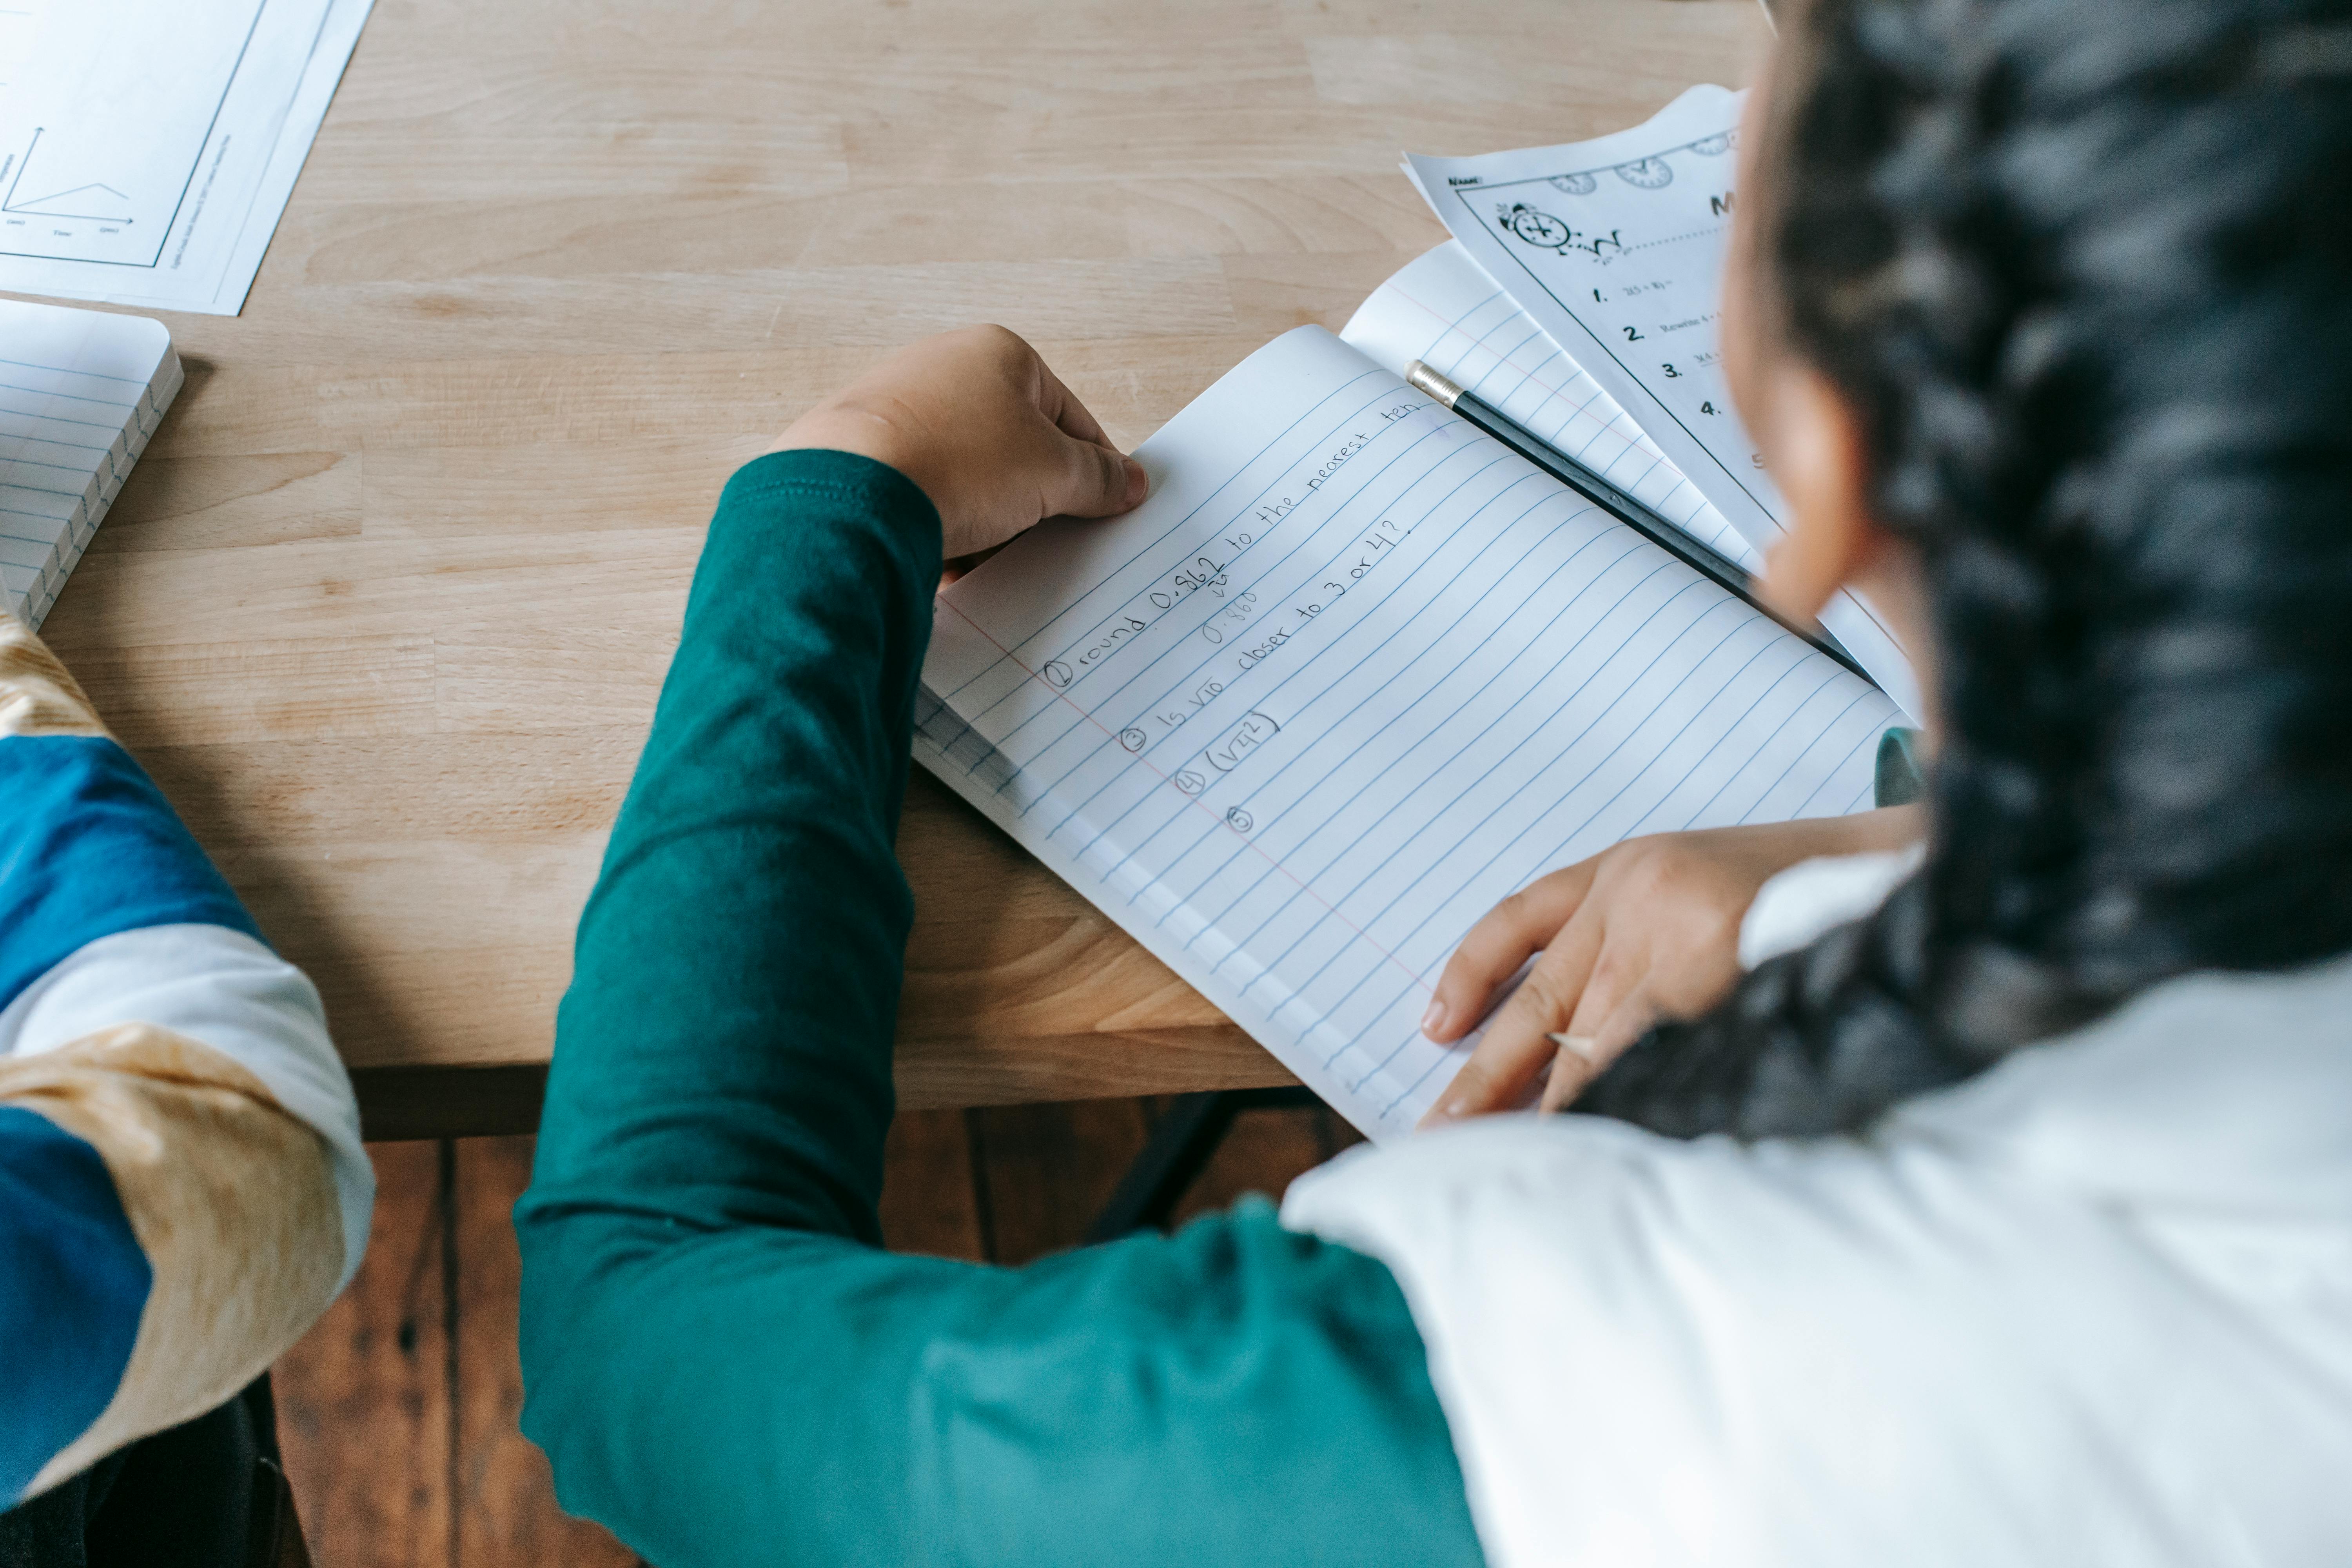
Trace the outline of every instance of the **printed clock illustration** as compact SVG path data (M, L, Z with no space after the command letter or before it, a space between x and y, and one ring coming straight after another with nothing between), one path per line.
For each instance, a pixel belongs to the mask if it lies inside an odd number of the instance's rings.
M1525 204L1514 204L1507 207L1496 205L1496 216L1498 226L1531 247L1549 249L1564 258L1570 249L1584 252L1603 262L1626 249L1616 229L1602 235L1576 230L1560 219Z
M1516 204L1498 215L1504 226L1524 243L1545 248L1558 249L1567 245L1574 236L1569 225L1558 218L1524 204Z

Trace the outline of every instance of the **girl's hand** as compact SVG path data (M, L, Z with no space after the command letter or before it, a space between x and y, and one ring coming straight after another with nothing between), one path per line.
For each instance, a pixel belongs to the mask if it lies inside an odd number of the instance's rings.
M1024 340L1002 326L979 326L931 337L900 351L793 422L772 449L828 448L866 456L896 468L926 492L942 516L945 556L951 560L992 548L1049 516L1104 517L1127 510L1141 501L1149 486L1143 468L1111 445L1100 426Z
M1738 944L1742 921L1759 887L1772 875L1811 857L1900 847L1925 831L1919 807L1906 805L1843 817L1659 835L1625 841L1589 859L1542 878L1490 911L1465 937L1441 977L1423 1032L1440 1044L1460 1039L1486 1014L1493 993L1532 954L1539 954L1526 980L1496 1013L1485 1037L1423 1125L1521 1106L1547 1062L1552 1068L1540 1102L1546 1110L1565 1103L1658 1018L1695 1016L1724 996L1739 973Z

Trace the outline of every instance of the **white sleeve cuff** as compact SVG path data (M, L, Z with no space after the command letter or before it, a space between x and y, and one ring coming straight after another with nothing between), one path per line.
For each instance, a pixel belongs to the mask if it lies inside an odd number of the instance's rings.
M349 1078L330 1040L320 997L306 975L245 933L209 924L179 924L125 931L89 942L52 968L0 1011L0 1056L42 1053L121 1024L142 1023L166 1029L220 1051L256 1075L287 1111L316 1131L327 1142L342 1224L344 1256L339 1289L354 1274L368 1241L374 1189L373 1170L362 1144L356 1105Z
M1898 850L1814 858L1799 863L1769 879L1759 890L1741 923L1738 957L1743 969L1751 969L1769 958L1801 948L1836 926L1874 912L1895 887L1925 862L1925 840Z

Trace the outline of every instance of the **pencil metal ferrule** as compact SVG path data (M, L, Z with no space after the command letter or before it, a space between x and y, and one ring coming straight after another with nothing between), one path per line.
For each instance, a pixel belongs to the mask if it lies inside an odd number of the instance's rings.
M1454 408L1464 395L1465 389L1419 360L1413 360L1406 367L1405 380L1408 384L1441 403L1450 409Z

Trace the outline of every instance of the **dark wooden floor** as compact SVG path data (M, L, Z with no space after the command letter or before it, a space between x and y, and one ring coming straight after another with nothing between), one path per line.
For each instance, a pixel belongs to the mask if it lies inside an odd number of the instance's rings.
M516 1429L521 1393L514 1341L519 1262L509 1214L529 1177L530 1139L372 1144L380 1186L372 1250L352 1287L275 1372L282 1438L312 1553L320 1568L627 1567L635 1559L596 1526L565 1518L556 1507L544 1458ZM1017 1264L1076 1243L1143 1142L1163 1105L1154 1100L1113 1100L901 1116L892 1136L882 1221L894 1249ZM1183 1215L1223 1205L1252 1189L1277 1196L1295 1175L1358 1139L1339 1117L1318 1109L1245 1111L1187 1200Z

